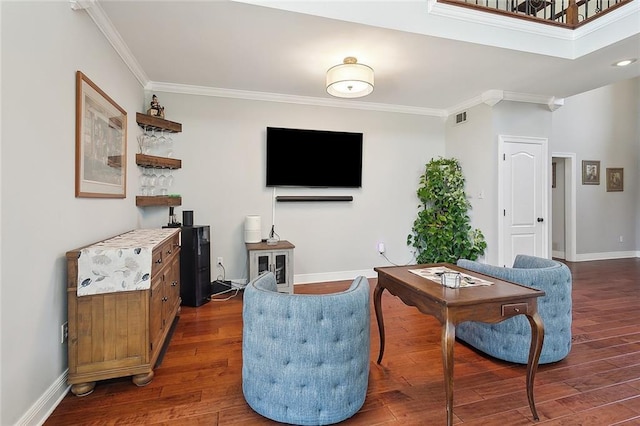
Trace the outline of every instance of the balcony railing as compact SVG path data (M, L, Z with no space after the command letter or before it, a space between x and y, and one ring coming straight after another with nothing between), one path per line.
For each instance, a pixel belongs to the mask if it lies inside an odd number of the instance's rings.
M448 4L466 7L518 18L574 29L634 0L437 0L438 2Z

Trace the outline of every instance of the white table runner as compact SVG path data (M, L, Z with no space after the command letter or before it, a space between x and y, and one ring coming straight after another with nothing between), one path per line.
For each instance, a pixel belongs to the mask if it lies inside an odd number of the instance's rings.
M81 250L78 260L78 276L77 295L82 296L116 292L121 291L145 290L150 288L152 265L152 253L155 246L175 233L179 232L179 228L163 228L161 229L141 229L128 232L87 247Z

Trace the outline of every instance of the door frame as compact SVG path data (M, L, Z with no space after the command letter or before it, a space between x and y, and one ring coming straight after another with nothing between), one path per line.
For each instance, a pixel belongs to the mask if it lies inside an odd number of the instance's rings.
M542 210L545 220L543 223L542 238L543 257L549 257L551 241L551 236L552 228L550 224L551 220L545 218L550 218L551 214L550 207L550 199L551 195L550 191L551 159L548 149L548 138L523 136L502 135L498 135L498 178L498 251L498 260L500 265L505 265L504 258L505 253L504 246L504 238L505 232L504 215L499 214L505 210L504 189L504 155L506 154L505 147L506 143L519 143L540 145L542 150L542 161L540 173L542 173L542 192L541 197L543 205Z
M565 260L572 262L577 261L576 246L576 204L577 160L576 153L564 152L552 152L551 157L564 159L564 186L565 196L564 200L565 220ZM550 227L550 232L553 230Z

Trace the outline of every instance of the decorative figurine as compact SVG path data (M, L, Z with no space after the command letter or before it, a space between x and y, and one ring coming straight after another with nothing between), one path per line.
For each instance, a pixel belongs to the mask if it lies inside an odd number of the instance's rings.
M163 107L159 104L157 96L154 94L152 97L151 103L150 104L150 108L147 112L148 115L164 118L164 107Z

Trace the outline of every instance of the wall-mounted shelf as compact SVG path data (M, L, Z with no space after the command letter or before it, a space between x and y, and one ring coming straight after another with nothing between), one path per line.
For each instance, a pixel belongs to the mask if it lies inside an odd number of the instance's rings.
M281 202L306 202L329 201L346 201L348 202L353 201L353 196L276 196L276 201Z
M177 169L181 169L181 160L172 158L154 156L150 155L142 154L137 153L136 156L136 165L143 167L156 168Z
M181 196L136 196L136 206L140 207L157 206L181 206Z
M182 124L137 112L136 117L137 124L145 129L151 128L176 133L182 131ZM162 157L144 154L136 154L136 164L142 167L149 168L180 169L182 165L181 160L172 158ZM171 196L163 195L161 196L136 196L136 206L140 207L157 206L166 207L181 206L181 196Z
M150 127L175 133L182 132L182 124L164 119L137 112L136 115L136 120L139 126L146 128Z

